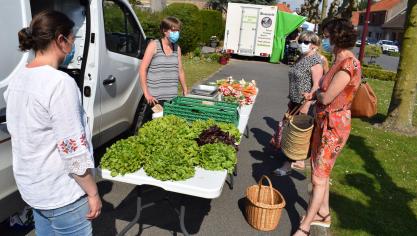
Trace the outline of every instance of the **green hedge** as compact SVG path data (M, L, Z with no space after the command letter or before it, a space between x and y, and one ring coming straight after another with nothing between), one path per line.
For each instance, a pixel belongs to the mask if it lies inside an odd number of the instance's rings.
M185 53L193 51L198 45L201 40L202 22L201 18L199 14L199 10L198 7L192 4L180 3L173 3L165 8L163 11L163 16L174 16L178 18L182 22L182 26L180 38L179 43L183 52Z
M135 12L145 33L145 35L149 38L159 38L161 37L160 30L160 23L164 16L160 13L152 13L147 11L143 11L139 9L135 9Z
M104 22L106 31L111 32L122 32L124 31L123 27L118 23L123 21L122 19L124 18L123 13L120 9L119 7L112 5L106 5L105 4L103 13L104 17Z
M139 9L135 9L136 14L140 22L145 33L148 38L159 38L160 36L159 26L162 19L167 16L174 16L180 19L183 25L182 26L179 44L181 47L183 53L192 52L201 44L208 44L210 37L214 35L218 37L220 40L223 39L224 33L225 23L220 12L212 10L199 10L194 4L182 3L173 3L166 7L162 12L156 13L152 13Z
M221 12L213 10L200 10L200 14L202 25L201 38L201 42L207 45L210 41L210 37L213 36L217 36L218 39L222 40L224 36L225 26L225 22L222 16Z
M381 69L363 66L362 69L363 76L366 78L376 79L380 80L391 81L395 81L396 79L396 74L395 72Z
M400 56L400 52L395 52L389 51L388 54L390 56L399 57Z

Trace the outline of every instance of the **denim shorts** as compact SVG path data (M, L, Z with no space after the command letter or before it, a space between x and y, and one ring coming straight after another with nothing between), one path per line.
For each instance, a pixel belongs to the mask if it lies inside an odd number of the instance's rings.
M33 209L33 212L35 224L35 231L37 236L59 236L63 235L80 236L92 236L92 225L90 220L87 220L86 216L89 211L88 201L86 195L76 201L66 206L60 208L49 210L43 210Z

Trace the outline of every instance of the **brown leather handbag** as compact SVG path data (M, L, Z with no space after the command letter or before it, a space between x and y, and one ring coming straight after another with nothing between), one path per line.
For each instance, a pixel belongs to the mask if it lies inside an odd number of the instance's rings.
M359 87L352 102L351 109L351 113L352 117L364 117L369 118L373 116L377 113L377 98L374 92L368 83L364 82L362 82L359 86Z

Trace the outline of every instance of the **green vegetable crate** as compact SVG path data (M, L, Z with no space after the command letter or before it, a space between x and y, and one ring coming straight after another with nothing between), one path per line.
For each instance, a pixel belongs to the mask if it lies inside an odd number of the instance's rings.
M238 104L232 103L209 100L197 98L183 97L177 97L164 104L164 115L175 115L183 118L189 121L199 120L203 120L212 119L219 122L232 123L237 126L239 122L238 108Z

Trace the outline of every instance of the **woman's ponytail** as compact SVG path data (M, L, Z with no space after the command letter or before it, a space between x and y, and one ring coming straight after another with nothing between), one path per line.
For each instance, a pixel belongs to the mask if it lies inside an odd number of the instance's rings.
M19 44L19 49L22 51L27 51L32 49L33 47L34 41L32 37L31 27L27 27L22 29L18 32Z

